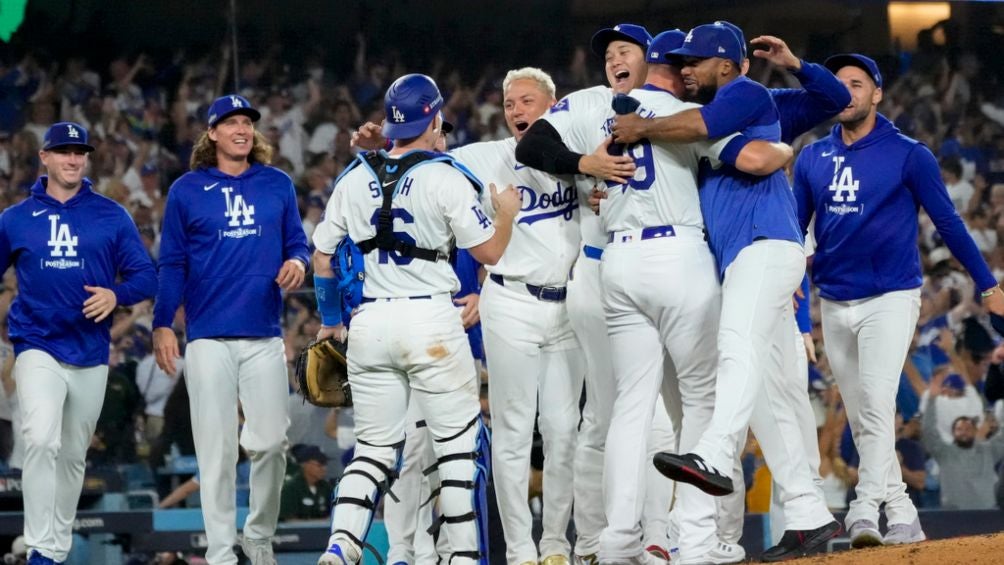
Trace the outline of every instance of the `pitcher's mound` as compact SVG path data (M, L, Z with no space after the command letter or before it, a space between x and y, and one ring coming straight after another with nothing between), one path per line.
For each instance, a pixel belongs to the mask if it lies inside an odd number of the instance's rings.
M936 564L940 565L1001 563L1004 558L1004 533L929 541L915 544L843 551L824 555L808 557L786 562L795 565L823 564L828 565L846 564L863 565L890 565L894 564L915 565Z

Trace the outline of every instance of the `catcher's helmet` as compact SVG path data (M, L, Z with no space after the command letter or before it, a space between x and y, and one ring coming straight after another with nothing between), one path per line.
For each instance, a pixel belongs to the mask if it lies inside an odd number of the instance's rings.
M420 74L408 74L399 78L392 83L385 96L385 108L386 116L383 128L383 135L390 139L410 139L420 136L439 112L443 105L443 98L436 84L430 77Z

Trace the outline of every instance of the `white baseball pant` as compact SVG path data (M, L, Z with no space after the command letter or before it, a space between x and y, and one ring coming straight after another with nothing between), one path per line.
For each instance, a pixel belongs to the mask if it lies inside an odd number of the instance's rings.
M398 501L389 496L384 498L384 523L387 531L389 543L387 562L392 564L401 563L423 565L435 565L438 559L436 545L427 530L432 524L433 503L422 506L431 494L430 480L422 472L436 462L426 424L417 403L416 398L412 397L409 403L401 470L391 489ZM445 538L445 532L440 532L440 539ZM438 473L436 477L434 482L438 484Z
M404 440L409 402L412 395L425 419L437 461L445 456L475 453L481 432L478 376L468 340L449 294L441 294L428 299L381 300L363 305L353 319L348 351L349 377L353 392L356 452L337 489L336 496L361 500L378 498L380 488L372 480L382 483L387 479L384 469L394 469L399 455L396 447ZM351 503L340 503L335 500L329 544L339 544L353 563L361 560L363 550L350 536L363 539L372 521L373 510ZM472 519L443 524L454 552L476 552L480 549L478 522ZM468 489L443 488L439 498L442 515L459 518L472 512L472 494ZM442 481L471 481L475 476L475 462L469 458L440 462L438 472ZM467 556L454 556L452 563L476 563L477 559ZM365 473L351 473L355 468Z
M57 562L67 559L72 543L72 528L84 479L86 451L90 444L103 403L109 366L79 367L60 362L46 352L32 349L23 352L15 359L14 372L17 398L22 414L21 429L24 448L22 483L24 502L24 540L29 552L33 550Z
M484 345L489 376L489 398L492 420L494 482L507 550L506 557L509 563L537 562L538 558L554 555L569 556L570 548L566 533L572 510L573 461L579 417L579 400L582 388L583 359L569 322L565 303L539 300L517 284L502 285L490 280L483 286L480 305ZM531 535L532 518L527 499L531 448L537 408L544 455L543 486L543 531L538 554Z
M600 275L600 261L580 253L568 284L568 316L586 362L585 379L586 400L576 445L574 460L574 519L576 531L575 554L582 556L597 554L600 548L600 535L607 524L602 493L604 455L614 398L616 391L611 363L610 344L603 308ZM645 507L643 513L643 545L669 546L666 538L668 511L672 497L672 485L652 465L648 465L645 474ZM677 435L665 408L657 404L648 446L649 460L657 452L677 449ZM666 374L676 375L670 363Z
M263 338L197 339L187 345L185 355L185 376L189 394L194 440L200 475L202 510L208 543L206 559L212 565L238 563L232 548L238 541L236 530L236 466L238 458L238 442L246 451L251 463L249 513L243 528L244 537L256 540L270 539L275 534L285 467L286 434L289 424L287 409L288 386L284 345L280 337ZM242 405L245 421L239 436L238 401Z
M659 391L666 397L680 395L683 418L679 442L681 450L690 450L710 420L714 406L716 338L720 296L714 261L700 229L677 228L675 236L611 243L605 250L601 268L604 308L610 340L616 393L612 410L604 462L604 498L608 524L601 536L601 560L619 560L636 557L644 551L639 527L645 501L643 486L647 470L653 467L647 448ZM679 485L677 492L682 560L703 557L715 545L714 500L691 485ZM679 390L670 390L669 382L663 379L665 357L667 353L675 369Z
M917 517L917 511L906 492L895 450L895 399L902 369L915 330L920 308L920 289L909 289L853 301L835 301L822 299L822 324L826 352L843 400L854 440L860 455L859 480L856 488L857 498L851 503L844 523L848 527L857 520L869 520L878 525L879 507L884 501L888 524L911 524Z
M805 256L800 244L779 240L759 240L744 248L727 269L722 289L722 310L718 344L720 352L714 416L711 427L704 433L695 452L711 465L726 472L733 469L740 439L749 425L757 438L772 473L784 488L780 495L786 514L787 528L802 530L815 529L833 520L819 491L812 482L798 424L780 390L790 385L788 381L794 370L784 368L786 361L795 359L790 329L794 324L791 299L804 274Z

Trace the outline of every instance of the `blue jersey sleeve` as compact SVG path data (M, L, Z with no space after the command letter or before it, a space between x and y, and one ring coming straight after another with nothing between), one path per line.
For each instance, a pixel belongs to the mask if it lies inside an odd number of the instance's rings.
M288 189L288 196L285 210L283 231L284 239L284 260L296 259L302 261L305 267L309 267L309 247L298 207L295 189L290 181Z
M169 191L163 222L159 256L157 297L155 302L153 328L171 327L176 312L182 302L186 275L188 266L187 247L183 206L179 194L180 189L177 185Z
M801 285L802 297L796 299L798 307L795 314L796 320L800 333L810 333L812 330L812 326L810 314L810 288L808 275L804 275Z
M847 88L827 69L819 65L803 61L801 69L794 74L804 89L771 89L770 93L777 107L781 120L782 141L789 144L797 137L821 123L840 113L850 102L850 94Z
M131 305L154 296L157 289L157 276L152 260L144 247L137 228L134 222L125 210L122 210L116 244L116 268L123 281L119 284L115 285L112 289L119 305Z
M805 148L799 155L794 166L793 181L793 191L797 206L796 210L800 227L803 234L807 233L808 227L814 214L814 203L812 189L807 177L807 171L810 148Z
M905 162L904 181L914 197L928 214L948 248L970 274L980 291L994 287L997 282L953 205L941 177L939 166L935 157L927 147L918 143L910 152Z
M11 252L10 241L8 234L7 221L9 214L0 212L0 273L6 272L10 265L11 259Z
M739 132L752 125L759 125L763 116L769 115L773 102L767 90L759 84L746 80L737 79L719 91L712 102L699 109L707 129L709 139L717 139L733 133Z

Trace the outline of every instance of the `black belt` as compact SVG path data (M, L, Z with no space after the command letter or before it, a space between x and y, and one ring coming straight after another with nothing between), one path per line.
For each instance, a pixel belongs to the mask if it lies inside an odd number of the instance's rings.
M524 283L519 283L526 288L527 292L539 300L553 302L561 302L566 301L567 289L564 287L540 286ZM490 279L500 285L505 286L506 284L504 279L501 275L493 274L489 274Z
M404 297L384 298L374 298L364 297L361 299L361 303L370 303L380 301L407 300L415 300L430 299L433 297L430 295L423 295L419 296Z

